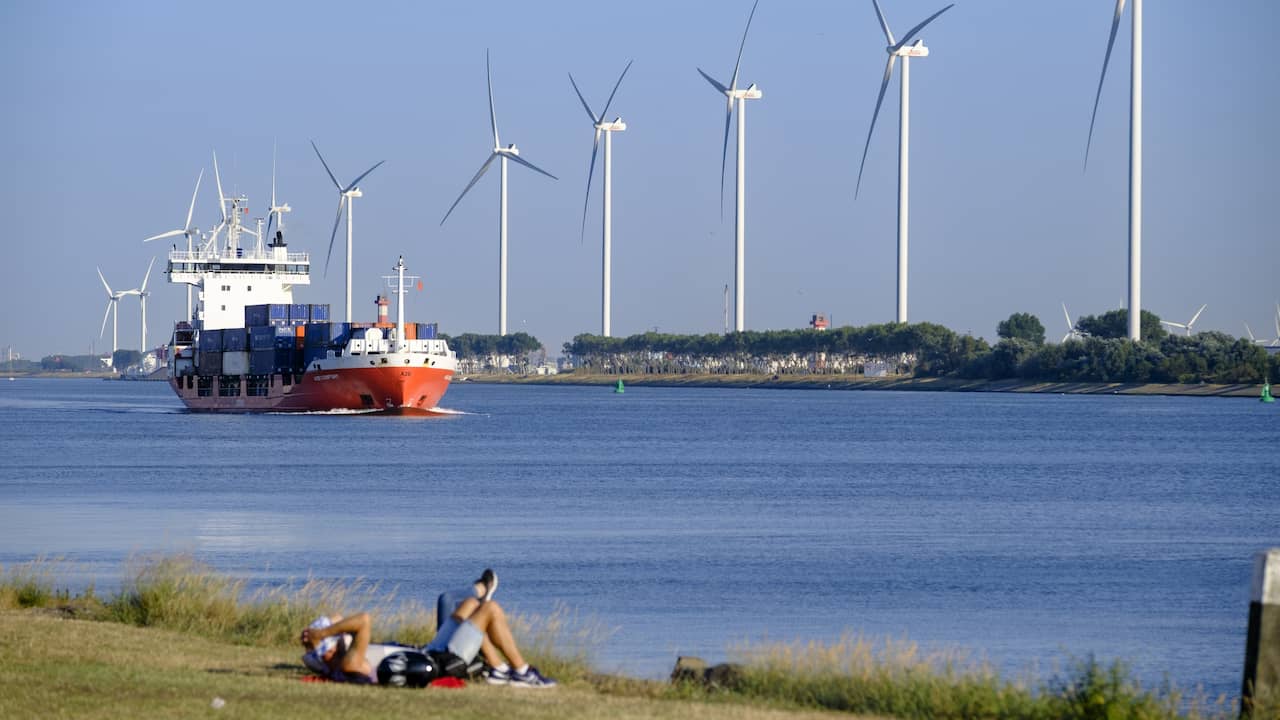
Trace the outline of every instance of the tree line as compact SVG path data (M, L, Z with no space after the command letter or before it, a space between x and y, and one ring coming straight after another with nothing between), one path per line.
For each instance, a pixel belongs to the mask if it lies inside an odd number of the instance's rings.
M1254 342L1217 332L1202 332L1188 337L1167 333L1154 313L1142 311L1140 342L1127 340L1127 309L1078 318L1073 337L1061 343L1046 343L1044 326L1033 314L1015 313L998 325L996 345L932 323L867 325L818 331L811 329L753 331L725 334L677 335L649 332L619 339L583 333L564 345L564 351L581 371L614 374L760 373L771 374L879 374L1068 382L1255 383L1280 375L1280 355L1271 355Z

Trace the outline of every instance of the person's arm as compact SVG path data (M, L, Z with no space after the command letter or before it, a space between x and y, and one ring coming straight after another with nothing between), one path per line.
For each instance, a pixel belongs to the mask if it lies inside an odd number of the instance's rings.
M345 672L362 672L368 674L369 670L365 655L371 636L371 620L368 614L362 612L347 618L343 618L324 628L308 628L303 630L302 641L304 645L313 647L327 637L348 633L355 637L351 645L340 657L340 668Z

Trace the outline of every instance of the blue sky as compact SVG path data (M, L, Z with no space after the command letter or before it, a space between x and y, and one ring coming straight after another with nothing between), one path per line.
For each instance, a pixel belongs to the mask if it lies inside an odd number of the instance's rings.
M272 143L278 142L278 194L294 208L287 218L290 244L317 257L312 286L297 292L298 301L342 303L340 246L326 277L322 266L338 197L307 142L314 138L339 177L349 178L382 159L356 204L355 314L372 318L374 297L399 253L425 284L409 301L409 315L452 332L497 332L497 173L485 177L441 228L439 220L490 150L483 57L490 47L500 132L559 182L513 166L510 181L509 329L539 336L553 355L575 333L600 331L599 185L594 188L586 242L578 239L592 131L565 74L572 70L589 101L600 106L626 61L636 60L611 109L629 124L614 140L614 333L722 331L724 286L733 278L732 194L721 218L718 196L723 102L694 68L729 77L750 1L379 3L53 3L12 0L0 6L0 149L8 254L0 275L0 344L31 357L111 345L98 335L105 299L94 266L115 286L136 287L153 255L162 267L166 248L140 239L181 225L197 173L217 150L224 186L249 195L251 215L261 214L269 198ZM1103 94L1089 171L1080 170L1089 117L1114 5L1110 0L962 1L922 33L932 56L912 63L911 316L993 339L996 323L1015 310L1038 314L1055 340L1065 331L1060 302L1076 316L1124 306L1127 289L1128 14ZM895 314L897 90L891 87L871 146L861 196L852 198L857 166L884 66L884 43L870 1L762 2L746 45L741 78L766 94L747 111L747 328L800 328L814 311L854 325L891 321ZM1169 0L1145 6L1145 209L1143 307L1182 322L1207 302L1196 328L1271 335L1280 256L1274 228L1280 67L1261 42L1280 25L1280 3L1264 0L1215 3ZM157 272L148 309L153 341L183 313L184 293ZM884 0L885 13L898 35L946 3ZM218 215L215 190L205 177L194 222L208 229ZM122 303L121 346L137 347L138 303Z

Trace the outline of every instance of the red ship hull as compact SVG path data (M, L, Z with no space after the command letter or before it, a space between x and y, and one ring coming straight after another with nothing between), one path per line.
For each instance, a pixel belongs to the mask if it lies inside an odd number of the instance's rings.
M171 387L189 409L197 411L226 412L318 412L339 410L354 411L380 411L401 414L429 414L446 392L453 375L453 368L431 367L393 367L359 367L310 370L298 377L278 374L267 376L219 376L204 378L188 376L170 378Z

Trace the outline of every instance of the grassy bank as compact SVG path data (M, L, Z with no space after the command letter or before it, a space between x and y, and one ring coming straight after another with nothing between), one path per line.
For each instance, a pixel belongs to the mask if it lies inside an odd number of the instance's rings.
M304 683L296 632L316 614L373 608L376 627L409 642L424 642L431 637L435 619L414 601L399 602L375 586L361 583L350 586L311 582L256 592L185 557L152 559L136 563L120 592L103 599L90 590L73 596L56 588L56 563L37 562L7 569L0 580L0 717L207 717L219 697L228 716L258 718L327 717L349 711L363 717L409 712L437 717L615 717L796 718L840 716L922 718L1134 719L1235 717L1229 704L1190 703L1170 688L1157 692L1141 689L1121 665L1106 667L1085 660L1047 683L1009 681L954 654L928 655L906 642L878 643L851 635L831 643L755 645L731 649L730 658L742 663L712 688L694 681L676 684L597 674L590 667L590 648L607 634L564 613L519 619L516 634L533 662L564 683L554 691L525 691L472 683L463 691L419 691Z
M651 387L699 387L826 390L877 390L1081 394L1096 394L1240 397L1259 398L1261 385L1080 383L1061 383L1015 380L978 380L944 377L905 377L871 378L860 375L776 375L746 374L612 375L571 372L548 376L490 375L473 375L465 377L467 382L555 385L587 385L612 386L621 378L626 386Z

